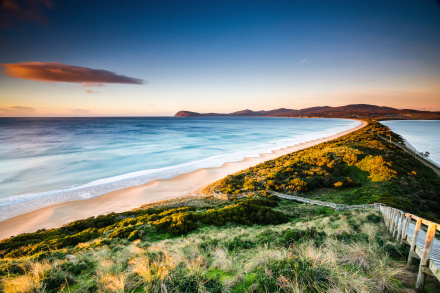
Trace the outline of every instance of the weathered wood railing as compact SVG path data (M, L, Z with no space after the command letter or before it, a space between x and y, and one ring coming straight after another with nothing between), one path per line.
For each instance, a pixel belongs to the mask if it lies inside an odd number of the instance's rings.
M423 291L426 275L431 275L440 281L440 241L435 238L436 231L440 231L440 225L436 223L423 219L414 215L385 205L380 203L361 205L352 205L352 206L309 199L297 196L284 194L272 191L271 193L281 198L298 201L305 203L331 207L337 210L344 210L371 207L380 208L387 228L393 237L397 238L398 242L410 245L410 251L408 257L408 265L412 265L413 259L420 259L420 262L416 286L417 291ZM426 232L421 226L426 226Z
M420 259L420 262L416 284L416 289L421 292L425 286L426 275L431 275L440 281L440 241L435 238L436 231L440 231L440 225L436 223L423 219L417 216L385 205L381 203L358 205L351 205L339 204L310 199L293 195L282 194L278 192L269 191L274 195L280 198L298 201L304 203L330 207L336 210L346 210L371 207L376 208L380 208L387 228L393 237L397 238L398 242L410 245L410 251L408 257L408 265L412 265L414 259ZM226 196L228 195L220 193L216 193ZM427 227L425 231L422 227Z
M410 250L408 258L408 265L412 265L413 259L420 259L420 263L416 285L417 290L422 291L425 283L426 275L431 275L435 277L440 281L440 241L435 238L436 231L440 231L440 225L436 223L426 220L414 215L391 207L381 206L380 209L383 215L387 227L392 236L397 238L400 243L405 243L410 245ZM422 228L426 227L426 231Z
M328 202L316 200L309 199L302 197L291 195L284 194L272 191L271 192L272 194L278 197L286 199L293 200L305 203L317 205L330 207L336 210L345 210L362 208L371 207L379 207L383 205L384 204L376 203L372 204L356 205L351 205L339 204Z

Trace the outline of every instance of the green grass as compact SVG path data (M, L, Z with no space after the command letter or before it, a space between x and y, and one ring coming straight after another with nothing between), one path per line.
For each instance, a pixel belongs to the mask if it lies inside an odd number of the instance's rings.
M114 239L106 244L94 246L86 242L73 247L61 249L42 259L36 259L26 256L0 260L0 269L8 273L1 276L2 290L6 292L147 292L163 292L164 288L169 292L330 292L346 292L401 292L414 287L413 279L417 271L405 266L407 248L398 246L388 234L378 211L372 209L324 213L321 207L293 203L289 201L282 201L274 209L288 213L308 215L304 217L291 217L288 223L273 225L259 225L247 226L232 224L221 226L204 226L186 235L162 239L153 239L145 235L138 240ZM431 278L428 282L428 288L438 288ZM300 232L293 237L291 231Z
M331 208L301 204L293 201L280 200L269 194L271 189L287 193L300 193L303 197L348 204L382 202L438 222L440 207L440 178L431 170L394 146L380 140L369 131L374 127L376 131L390 134L398 141L397 136L381 125L371 123L368 127L338 139L270 161L237 173L208 186L206 190L219 189L224 192L238 194L244 191L254 191L253 195L243 199L228 202L209 197L187 197L146 205L131 211L110 214L73 222L59 228L18 235L0 242L0 292L256 292L406 292L414 288L416 269L405 266L408 247L396 245L389 235L377 210L335 211ZM426 291L440 292L437 281L429 278Z
M218 190L224 193L233 194L252 191L257 193L264 194L272 190L288 194L298 194L304 197L346 204L365 204L379 202L413 213L430 220L440 222L440 177L412 156L406 153L399 148L377 137L377 132L387 136L392 135L395 142L401 140L399 136L391 132L387 127L372 121L368 126L340 138L271 160L231 175L208 186L203 190L207 192ZM374 129L375 133L370 132Z

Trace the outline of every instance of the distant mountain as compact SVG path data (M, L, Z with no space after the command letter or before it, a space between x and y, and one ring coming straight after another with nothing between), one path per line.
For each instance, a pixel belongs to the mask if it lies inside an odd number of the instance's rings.
M417 119L440 120L440 112L423 111L408 109L398 109L373 105L363 104L353 104L339 107L333 107L327 106L306 108L298 110L281 108L267 111L253 111L248 109L227 114L217 113L200 113L188 111L180 111L174 115L176 117L199 117L220 116L257 117L308 117L331 118L363 118L386 119Z

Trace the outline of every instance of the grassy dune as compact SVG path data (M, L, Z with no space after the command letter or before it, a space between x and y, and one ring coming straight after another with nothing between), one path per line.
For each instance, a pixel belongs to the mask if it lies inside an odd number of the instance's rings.
M440 222L440 177L412 156L406 153L396 146L377 137L377 133L387 137L392 136L393 141L401 143L401 138L379 123L371 122L368 126L340 138L305 149L258 165L226 177L206 187L204 191L209 192L215 189L230 194L239 194L246 191L256 191L263 194L267 191L273 190L289 194L297 193L301 196L338 203L349 204L361 204L379 202L413 213L430 220Z
M337 212L321 207L302 205L283 200L274 209L290 216L290 222L277 225L256 225L248 226L228 224L224 226L205 226L184 236L160 235L153 231L139 239L115 238L106 241L99 239L52 251L48 254L7 258L0 261L2 288L5 292L217 292L403 292L412 288L416 270L405 266L407 249L394 243L388 234L377 210L366 210ZM430 286L436 286L435 281L429 280Z
M371 123L366 128L338 139L267 162L227 177L207 187L207 191L218 189L224 192L238 194L244 191L253 191L247 198L229 202L209 197L188 197L146 205L124 213L115 213L73 222L60 228L19 235L0 242L0 291L9 292L412 292L416 276L414 267L406 267L407 248L396 244L389 236L378 210L335 211L325 207L304 205L270 196L270 189L278 191L343 203L359 203L382 202L435 220L439 218L440 180L431 170L394 146L376 138L371 129L399 138L380 125ZM438 282L428 277L427 291L439 292Z

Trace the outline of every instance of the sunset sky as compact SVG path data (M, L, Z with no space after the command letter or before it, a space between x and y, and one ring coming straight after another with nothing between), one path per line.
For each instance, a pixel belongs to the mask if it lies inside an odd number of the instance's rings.
M335 106L364 103L386 106L440 111L440 3L434 0L303 1L239 1L193 0L116 1L6 0L1 2L0 21L0 116L126 116L171 115L180 110L203 112L230 112L244 109L267 110L284 107L294 109L326 105Z

